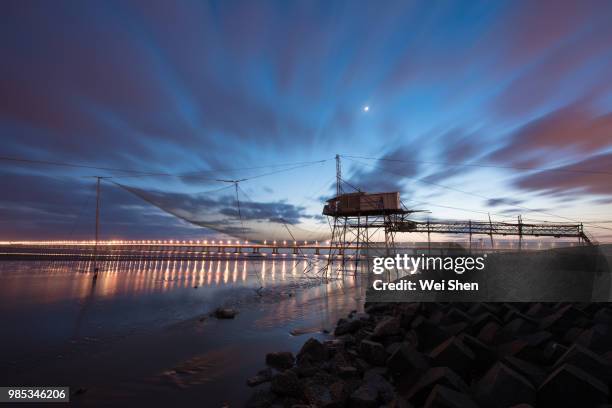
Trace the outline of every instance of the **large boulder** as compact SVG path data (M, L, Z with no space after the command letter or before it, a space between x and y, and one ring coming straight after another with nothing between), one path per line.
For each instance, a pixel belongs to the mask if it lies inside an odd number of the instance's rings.
M429 355L435 366L445 366L450 368L463 377L468 377L470 374L474 364L475 358L474 354L461 340L456 337L451 337L431 351Z
M536 388L546 379L546 372L541 368L524 360L511 356L506 356L502 361L505 365L522 375Z
M400 320L395 317L388 316L384 318L376 325L373 333L373 337L379 338L397 335L400 333Z
M377 408L379 405L377 398L378 398L378 392L367 384L363 384L352 393L349 400L349 408Z
M266 354L266 364L270 366L279 370L284 370L293 367L295 359L291 352L274 352Z
M429 351L449 338L453 336L444 330L437 324L430 320L426 319L422 316L418 316L412 323L412 329L416 332L418 339L418 346L421 351Z
M407 399L414 405L418 406L422 406L433 389L438 384L440 384L463 393L468 393L468 387L466 384L454 371L447 367L432 367L422 375L416 383L407 389L403 387L399 389L399 393Z
M423 408L478 408L478 406L471 398L468 394L462 393L442 385L436 385L428 397Z
M324 408L337 408L344 407L349 396L348 389L344 381L337 381L329 385L315 382L308 383L304 385L304 394L307 401L313 406Z
M377 371L377 369L373 369L365 372L363 380L366 385L372 389L376 391L378 400L384 403L389 403L394 397L394 387L381 375Z
M267 389L261 390L256 390L251 396L248 400L245 405L246 408L268 408L272 406L278 398L271 390Z
M376 366L384 366L387 358L386 353L384 346L380 343L369 340L362 340L360 344L360 351L363 358L369 363Z
M347 334L351 334L356 332L363 326L364 322L358 319L354 320L340 319L338 322L333 335L340 336Z
M604 358L578 344L574 344L561 356L555 364L553 368L557 368L564 364L570 364L581 369L597 378L604 383L608 383L612 382L612 368Z
M475 390L475 398L483 406L494 408L505 408L522 403L534 404L536 400L536 392L535 388L530 381L503 363L499 362L494 365L476 385Z
M564 364L553 371L540 387L538 391L538 406L555 407L563 408L578 407L594 407L606 403L609 396L609 390L607 386L596 378L579 368L569 364Z
M290 370L285 371L281 372L274 376L271 381L271 389L275 394L300 399L304 397L303 387L298 377L294 372Z
M305 360L309 360L311 362L320 362L326 360L328 355L326 347L320 342L314 338L309 338L304 344L298 354L297 357L298 362Z
M487 345L475 337L465 333L461 333L458 337L464 345L468 347L475 355L474 365L474 369L480 373L484 372L487 369L496 361L496 351L491 347Z
M402 343L389 357L386 363L389 373L395 377L399 377L408 376L412 378L416 378L426 371L430 366L428 358L421 353L413 346L407 343Z
M273 374L271 369L267 368L258 372L255 376L252 377L247 380L247 385L252 387L269 381L272 379Z

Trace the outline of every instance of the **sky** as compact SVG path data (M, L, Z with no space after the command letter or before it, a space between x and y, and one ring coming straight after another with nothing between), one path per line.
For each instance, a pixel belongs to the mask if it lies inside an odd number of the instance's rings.
M434 219L513 220L521 213L525 220L566 222L583 221L588 232L603 241L612 241L612 7L610 1L229 1L3 1L0 17L0 157L76 164L91 167L73 167L0 160L0 239L89 239L94 235L95 176L114 176L101 184L101 238L151 239L211 237L217 233L160 210L142 197L173 203L175 215L213 218L237 216L234 185L215 180L239 180L242 218L279 227L279 218L298 229L321 231L329 227L320 214L324 199L334 194L335 155L340 153L346 190L356 187L364 191L400 191L406 207L431 211L416 217Z

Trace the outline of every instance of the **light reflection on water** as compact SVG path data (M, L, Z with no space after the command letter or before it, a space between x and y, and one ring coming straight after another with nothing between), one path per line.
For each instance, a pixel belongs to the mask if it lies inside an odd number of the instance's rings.
M258 260L234 259L201 259L199 260L167 260L111 261L106 263L100 272L95 291L96 298L166 292L181 288L196 288L220 286L230 286L257 287L283 283L300 277L307 266L305 259ZM41 303L50 303L67 299L82 299L90 295L92 275L83 271L92 271L91 261L62 261L60 262L0 262L0 302L5 308L26 302Z
M93 282L90 262L41 262L0 262L0 314L4 323L0 336L0 382L18 379L24 383L38 383L48 378L56 378L71 386L94 385L104 397L89 391L86 399L105 401L118 386L131 390L147 386L153 400L159 397L177 398L172 389L159 388L156 381L150 380L180 361L190 361L194 355L207 361L209 355L221 359L222 363L193 368L207 379L203 386L201 377L181 377L181 398L192 398L184 391L185 386L204 387L193 395L198 399L202 392L216 392L222 386L235 401L242 401L249 392L240 376L255 372L261 365L263 356L268 351L299 348L303 339L291 337L288 333L305 333L319 337L321 328L330 328L337 319L360 304L359 294L354 293L356 281L350 280L312 285L313 280L304 278L303 272L308 263L301 258L280 257L254 260L241 258L217 259L114 261L105 263L97 280ZM195 318L227 302L238 305L240 313L235 321L200 320ZM113 350L112 358L100 365L97 358L107 348ZM258 298L256 290L264 286L265 297ZM228 370L231 361L241 363ZM229 347L232 353L220 352ZM156 351L147 354L147 347Z

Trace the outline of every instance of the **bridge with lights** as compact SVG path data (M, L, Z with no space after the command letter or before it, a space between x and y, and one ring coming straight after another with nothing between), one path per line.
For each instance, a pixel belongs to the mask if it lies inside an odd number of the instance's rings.
M231 255L259 255L263 256L272 255L320 255L338 248L338 244L333 244L328 241L324 242L312 241L270 241L254 242L235 240L121 240L99 241L89 241L12 241L0 242L0 257L23 259L57 258L68 259L84 259L91 258L95 251L98 258L176 258L187 258L208 255L226 256ZM357 249L350 246L343 246L341 251L349 251Z

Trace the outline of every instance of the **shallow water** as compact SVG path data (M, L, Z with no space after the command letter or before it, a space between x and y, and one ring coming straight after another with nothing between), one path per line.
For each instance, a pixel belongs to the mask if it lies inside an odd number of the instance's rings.
M278 258L274 260L218 259L183 261L144 261L116 262L105 265L97 280L92 281L91 266L84 262L0 262L0 315L4 324L0 336L0 385L68 385L74 391L80 388L86 391L72 397L72 406L104 406L111 403L161 405L175 403L184 406L242 406L251 391L245 384L247 378L263 367L265 352L285 350L297 351L309 336L324 338L323 328L331 329L338 318L359 307L363 302L359 285L352 279L323 284L303 276L304 259ZM220 305L231 305L241 311L235 320L218 320L208 316L208 312Z

